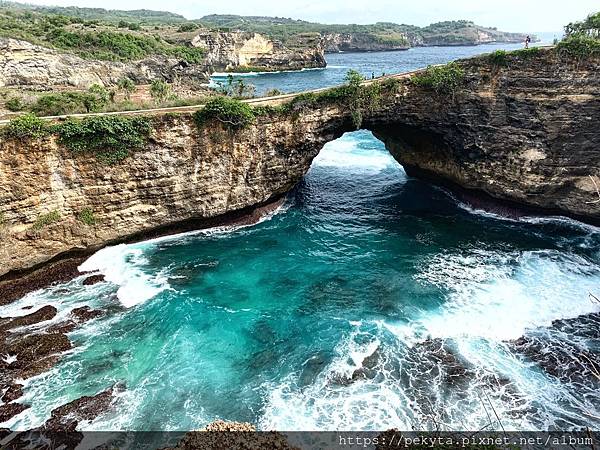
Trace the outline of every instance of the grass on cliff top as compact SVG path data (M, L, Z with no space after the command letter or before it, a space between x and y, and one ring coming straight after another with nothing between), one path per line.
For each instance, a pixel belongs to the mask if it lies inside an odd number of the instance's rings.
M155 55L160 55L178 58L192 64L203 62L205 53L203 49L189 46L161 37L154 27L141 28L137 23L122 22L118 24L94 20L87 20L77 17L38 11L29 11L18 8L0 8L0 36L21 39L40 45L68 51L86 59L117 61L132 61Z
M71 119L54 127L59 137L59 142L74 153L92 153L102 162L106 164L116 164L130 155L130 150L142 147L147 142L151 132L151 123L149 118L143 117L109 116L94 116L79 120Z
M593 57L600 57L600 39L592 37L586 34L578 33L567 37L558 43L556 47L559 55L571 57L579 61Z
M131 150L142 147L148 141L151 131L151 120L145 117L107 116L94 116L81 119L70 119L60 124L52 124L39 118L33 114L25 114L11 120L2 130L2 134L9 139L37 139L52 134L56 134L60 143L75 154L92 153L102 162L106 164L116 164L129 156Z
M464 81L465 74L463 69L456 63L452 62L441 66L430 66L423 72L413 75L411 79L412 83L420 87L431 89L440 95L453 94L461 87Z
M34 114L29 113L17 117L11 120L2 130L2 135L3 135L9 138L18 139L25 139L30 138L35 139L40 138L50 133L50 131L46 122L38 117Z

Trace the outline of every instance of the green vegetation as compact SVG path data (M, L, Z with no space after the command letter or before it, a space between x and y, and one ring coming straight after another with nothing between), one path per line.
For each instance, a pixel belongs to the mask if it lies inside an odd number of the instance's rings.
M181 25L180 26L177 31L180 32L192 32L198 29L199 27L199 25L193 22L189 22Z
M282 95L286 94L282 91L276 88L268 90L265 94L265 97L270 97Z
M21 99L17 97L14 97L6 101L5 105L8 110L13 112L22 111L25 107L25 105Z
M578 35L584 35L590 38L596 39L600 39L600 12L590 15L583 21L571 23L565 26L565 30L567 37Z
M452 62L441 66L429 66L424 72L416 74L412 77L411 81L417 86L428 88L433 90L438 94L443 95L454 94L464 82L464 70L456 63Z
M508 66L508 53L504 50L497 50L487 56L489 61L495 66L500 67L504 67Z
M90 208L84 208L79 212L77 217L79 221L89 226L94 226L92 225L96 224L96 219L92 209Z
M45 94L39 97L36 102L31 108L32 112L39 116L54 116L79 113L99 112L108 104L109 100L108 92L102 87L98 85L93 85L88 92L58 92L49 94Z
M150 88L150 94L156 103L161 103L168 99L171 95L171 88L167 83L162 80L157 79L152 82Z
M39 216L33 224L33 228L36 230L40 230L45 227L53 223L58 222L61 218L60 213L55 210Z
M369 84L362 84L364 78L357 71L349 70L346 76L344 85L332 88L315 93L311 92L297 95L288 102L276 107L264 106L254 107L255 116L280 113L297 113L307 108L316 106L322 103L337 103L350 112L353 124L357 129L361 127L365 113L371 112L380 106L384 89L395 93L400 81L396 79L389 79L382 81L376 81Z
M583 21L571 23L565 26L566 37L561 41L557 43L557 50L559 55L573 58L580 61L592 57L600 56L600 12L589 16Z
M356 35L361 41L399 46L409 46L410 42L421 41L427 44L437 43L448 44L469 44L477 41L479 32L487 32L499 40L522 41L523 36L516 33L505 33L493 28L482 27L466 20L439 22L422 28L415 26L385 22L366 25L348 24L323 24L285 18L273 17L226 15L209 15L200 19L201 24L209 28L218 29L223 31L238 30L262 33L279 40L291 47L299 45L305 45L315 39L319 39L319 35L334 33L344 34L349 33Z
M600 56L600 39L591 37L584 34L575 34L570 36L569 36L557 44L557 50L561 55L565 55L580 60L586 59L595 56Z
M22 39L38 44L71 52L84 58L114 61L127 61L136 60L155 55L163 55L181 59L191 64L200 63L205 55L203 49L191 47L175 42L170 42L140 27L139 24L122 21L117 24L112 24L108 21L86 21L76 15L71 16L48 13L54 9L35 8L29 11L26 6L21 5L17 7L0 7L0 36ZM124 27L129 31L119 31Z
M108 10L101 8L83 8L74 6L70 7L45 6L4 1L2 4L5 8L24 10L32 12L39 12L47 14L61 15L79 19L81 21L104 21L112 23L117 23L124 20L134 21L145 24L164 24L185 22L187 20L183 16L169 12L164 11L140 10Z
M202 126L211 120L215 120L223 124L230 129L239 129L244 128L251 124L255 120L256 116L255 112L252 107L236 99L221 96L223 97L217 97L207 102L204 108L194 113L195 120L198 126Z
M59 136L59 141L74 153L92 153L102 162L106 164L115 164L129 156L130 150L142 147L147 141L151 132L150 119L143 117L109 116L94 116L80 120L70 119L54 128Z
M220 94L240 99L247 98L252 98L255 93L255 86L240 79L234 80L233 76L229 75L226 84L219 83L219 87L217 90Z
M118 80L117 87L120 91L123 91L124 95L127 100L130 100L131 95L135 90L135 83L130 79L125 77Z
M44 120L39 118L33 114L29 113L17 117L11 120L8 125L5 126L2 131L4 135L10 138L21 139L31 138L35 139L40 138L46 135L50 132L46 123Z

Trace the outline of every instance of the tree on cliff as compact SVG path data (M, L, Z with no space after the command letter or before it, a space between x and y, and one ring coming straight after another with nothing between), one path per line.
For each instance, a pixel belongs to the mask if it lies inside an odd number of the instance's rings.
M135 86L134 82L130 79L126 77L119 79L118 83L117 84L118 89L123 92L126 99L130 100L131 95L135 90Z

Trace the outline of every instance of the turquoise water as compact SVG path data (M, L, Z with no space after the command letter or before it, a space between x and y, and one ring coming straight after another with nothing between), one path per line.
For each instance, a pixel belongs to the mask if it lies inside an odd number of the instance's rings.
M271 89L276 88L284 92L295 92L326 87L343 83L345 75L349 69L358 70L365 78L377 77L382 75L409 71L421 68L431 64L440 64L448 61L496 51L501 49L512 50L523 48L523 44L488 44L476 46L441 47L420 47L412 48L406 51L398 51L367 53L348 53L326 54L327 67L323 69L313 69L295 72L235 74L234 79L241 79L245 82L255 86L257 95L261 95ZM227 84L227 74L215 74L212 78L212 84ZM545 40L535 45L547 44L549 40ZM551 37L544 34L544 38L550 38Z
M81 279L33 293L0 310L0 316L26 314L25 306L56 305L60 322L75 307L86 305L107 310L107 314L69 334L76 348L49 372L28 381L23 401L33 406L3 425L22 430L41 425L54 408L83 395L92 395L120 381L127 387L116 396L115 411L79 428L99 430L185 430L198 428L218 418L256 423L262 429L294 430L452 428L479 429L489 423L492 407L506 429L599 428L600 391L597 380L557 377L509 345L524 334L540 341L536 354L563 349L569 358L584 349L596 355L600 348L599 332L577 319L569 329L549 328L554 320L600 312L600 305L589 300L588 292L600 294L600 229L562 218L526 218L512 221L470 209L439 188L409 177L371 133L359 130L326 145L299 186L289 195L283 207L257 225L234 229L214 229L103 249L85 262L83 268L103 273L108 282L83 287ZM369 54L375 64L382 54ZM291 83L304 74L292 74Z
M599 425L588 414L599 415L600 395L597 387L562 383L510 350L504 342L530 332L540 333L548 344L565 337L543 329L554 320L599 311L599 306L588 300L588 292L596 292L600 281L599 230L564 219L509 221L469 212L443 191L409 177L370 133L361 130L326 145L308 174L281 209L258 225L236 229L218 229L103 249L86 263L87 268L99 268L112 281L85 288L80 280L32 294L3 310L3 315L18 312L23 305L55 304L63 314L82 304L108 309L108 315L70 334L77 347L58 367L28 383L25 400L34 405L8 424L25 429L43 422L52 408L84 394L92 394L120 381L128 388L117 398L117 412L81 427L85 429L177 430L197 428L217 418L253 422L265 429L367 429L429 427L432 407L444 423L478 429L488 420L480 397L488 395L505 428L529 429ZM463 379L450 383L429 360L436 355L427 339L441 338L471 372ZM374 354L367 376L350 381L355 370ZM500 386L492 377L508 381Z

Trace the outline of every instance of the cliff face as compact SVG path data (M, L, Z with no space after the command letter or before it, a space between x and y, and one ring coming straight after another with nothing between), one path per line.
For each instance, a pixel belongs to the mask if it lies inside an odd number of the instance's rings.
M90 156L72 154L52 138L23 142L4 139L0 144L0 275L42 263L76 249L91 251L105 244L125 240L130 236L192 220L201 221L259 205L284 194L299 181L325 143L352 129L351 109L343 104L324 101L289 112L262 115L248 128L232 132L215 123L198 130L190 114L154 116L154 132L148 145L117 165L107 167ZM501 199L598 222L600 218L600 204L594 181L600 185L600 74L600 60L564 61L551 50L535 57L510 56L507 67L496 67L482 57L460 62L467 75L455 94L438 94L425 87L417 87L407 78L400 78L395 85L385 84L381 100L372 111L364 111L363 128L372 129L409 173L430 176L437 182L451 182ZM39 217L55 210L60 218L37 230L33 225ZM92 209L97 223L86 226L76 218L83 208Z
M171 81L176 77L180 79L190 78L204 80L206 79L202 69L184 64L175 58L153 57L131 63L85 60L74 55L63 53L24 41L5 38L0 38L0 86L20 86L46 89L58 86L70 86L78 88L87 88L93 84L114 85L121 77L127 77L133 80L138 84L147 84L156 78Z
M387 41L375 38L373 35L365 33L327 33L323 35L323 44L325 51L330 53L360 51L387 51L406 50L411 47L407 35L400 36L394 41Z
M208 66L218 70L234 70L238 67L255 67L267 70L293 70L307 68L326 67L323 49L319 42L307 43L296 48L289 48L283 45L278 41L272 40L258 33L246 32L214 32L208 31L199 34L193 38L192 45L206 50L206 62Z

